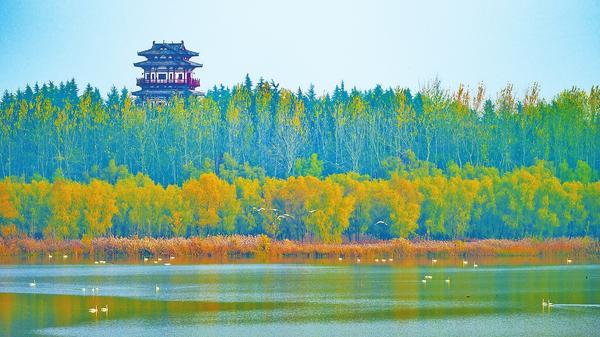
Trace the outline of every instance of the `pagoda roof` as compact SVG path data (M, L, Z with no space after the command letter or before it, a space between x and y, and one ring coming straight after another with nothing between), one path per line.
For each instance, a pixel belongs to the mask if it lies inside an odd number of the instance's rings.
M158 59L156 60L146 60L134 63L134 66L139 67L157 67L161 66L168 67L201 67L204 65L191 61L187 60L167 59Z
M175 55L186 56L190 57L200 55L196 52L192 51L186 49L182 40L180 43L168 43L164 42L160 43L153 42L152 48L142 51L138 52L138 56L145 56L168 55Z

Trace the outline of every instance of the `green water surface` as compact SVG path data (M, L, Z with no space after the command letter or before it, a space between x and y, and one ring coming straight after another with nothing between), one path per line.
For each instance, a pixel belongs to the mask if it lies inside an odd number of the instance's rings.
M454 261L421 264L346 262L330 261L326 263L282 263L178 264L175 259L171 266L144 263L86 264L25 264L0 266L0 336L36 335L44 336L402 336L600 336L600 265L593 263L512 263L510 259L489 260L477 268ZM554 306L548 308L541 306L544 298L550 299ZM108 313L100 312L100 308L107 305ZM87 312L97 306L99 313Z

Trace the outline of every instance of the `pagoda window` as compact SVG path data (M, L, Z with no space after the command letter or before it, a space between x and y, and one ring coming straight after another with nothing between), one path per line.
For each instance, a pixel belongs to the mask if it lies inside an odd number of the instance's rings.
M150 74L146 74L146 80L150 80Z
M152 80L154 80L155 76L153 73L151 76Z
M158 79L161 80L165 80L166 78L166 74L162 73L159 73L158 75Z
M173 74L171 73L170 72L169 77L172 81L173 77Z
M179 73L178 75L178 79L181 80L183 79L183 74Z

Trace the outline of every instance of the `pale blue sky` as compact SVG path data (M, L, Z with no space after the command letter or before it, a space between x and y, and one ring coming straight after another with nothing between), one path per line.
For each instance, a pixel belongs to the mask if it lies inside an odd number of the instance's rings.
M370 88L375 85L408 87L415 90L437 75L445 87L453 89L461 82L474 88L479 81L485 82L490 98L510 80L520 96L531 82L539 81L544 97L551 97L561 90L576 85L587 90L594 84L600 84L600 1L376 1L172 1L4 1L0 1L0 60L2 67L0 90L14 90L29 83L75 79L82 88L87 82L100 88L104 95L111 85L133 89L140 72L131 63L142 60L135 52L149 48L153 40L185 41L187 48L201 53L195 60L206 66L195 73L201 78L203 91L216 84L232 85L241 81L247 72L255 81L260 77L272 79L291 89L306 88L313 82L318 93L330 90L343 79L347 87Z

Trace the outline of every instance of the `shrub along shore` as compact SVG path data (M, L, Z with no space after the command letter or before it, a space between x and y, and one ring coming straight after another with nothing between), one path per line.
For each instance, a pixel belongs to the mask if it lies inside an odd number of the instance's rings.
M61 240L49 239L37 240L28 238L8 239L0 240L0 256L46 256L53 255L55 259L62 259L63 254L69 257L110 259L125 258L183 257L194 258L289 258L365 258L442 257L526 256L549 257L565 256L570 257L600 257L600 241L588 238L566 238L550 239L541 241L532 239L510 240L489 239L470 241L413 241L402 239L357 243L330 244L284 240L272 240L265 235L255 236L221 236L159 239L153 238L126 238L104 237L87 240Z

